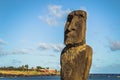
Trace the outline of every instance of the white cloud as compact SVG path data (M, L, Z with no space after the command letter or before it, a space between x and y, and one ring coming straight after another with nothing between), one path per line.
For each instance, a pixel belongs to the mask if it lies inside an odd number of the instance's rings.
M46 50L51 48L49 44L43 43L39 43L38 45L39 49L41 49Z
M7 43L3 40L1 39L0 39L0 45L3 44Z
M46 13L43 15L38 16L40 20L44 21L46 23L50 26L58 26L56 25L60 24L61 21L59 20L63 18L62 17L71 12L70 9L63 10L62 6L60 5L48 5L48 13Z
M120 50L120 41L110 41L109 44L109 48L113 51Z
M55 17L47 16L39 16L39 19L43 21L48 25L50 26L54 26L58 25L58 23Z
M62 9L61 11L62 6L58 5L49 5L48 8L50 13L55 16L58 17L62 17L63 13Z
M10 53L13 54L28 54L32 52L32 49L15 49Z
M51 48L55 51L59 52L62 51L65 46L62 44L55 44L51 45Z
M36 51L38 50L34 48L30 48L28 49L29 48L23 49L15 49L9 50L9 51L4 49L0 47L0 58L2 56L11 55L24 54L30 54L35 52Z
M14 49L11 51L7 51L3 49L1 50L0 51L0 56L10 55L19 54L28 54L32 52L32 50L28 49Z
M44 50L53 50L59 52L61 52L64 47L64 45L62 44L51 44L43 43L39 43L38 48Z
M56 20L52 18L48 18L50 17L46 18L46 23L51 26L56 26L58 24Z
M50 14L59 18L63 17L64 14L68 14L70 11L70 9L64 10L63 10L61 5L49 5L48 7L50 13L52 13Z

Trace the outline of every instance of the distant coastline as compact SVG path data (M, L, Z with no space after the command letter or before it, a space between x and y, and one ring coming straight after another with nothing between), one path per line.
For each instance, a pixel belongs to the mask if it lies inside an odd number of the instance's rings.
M58 71L55 69L50 69L48 68L50 67L44 68L40 66L36 66L36 68L31 67L33 68L29 68L29 66L27 65L23 65L18 67L17 68L12 66L6 67L0 67L0 77L25 77L38 76L59 76L60 75L60 71Z
M23 66L15 67L11 66L7 67L3 66L5 67L0 67L0 78L9 77L25 77L40 76L60 76L60 71L58 71L55 69L51 69L48 67L44 68L40 66L36 66L34 69L34 67L30 68L29 67L28 65L21 65ZM115 77L120 78L120 74L117 74L113 73L115 74L110 73L112 74L108 73L109 74L105 73L91 73L89 76L89 78L94 77L102 77L100 76L104 77L108 77L115 76Z
M15 71L15 74L13 70L11 71L4 71L8 73L1 74L1 69L0 71L0 78L11 77L9 78L22 77L30 77L43 76L60 76L60 72L54 73L46 73L42 72L41 74L41 72L31 71L23 71L25 72L21 71ZM98 74L91 74L90 73L89 78L100 77L113 77L113 76L117 78L120 78L120 74L100 74L96 73ZM12 73L11 74L11 72L12 72Z
M25 77L38 76L59 76L61 74L58 72L48 72L34 71L25 71L11 70L0 70L0 77Z

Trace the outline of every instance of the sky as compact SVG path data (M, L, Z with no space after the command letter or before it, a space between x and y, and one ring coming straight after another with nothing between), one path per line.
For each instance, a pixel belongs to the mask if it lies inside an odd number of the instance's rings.
M64 28L67 16L71 11L78 10L85 10L87 13L87 23L86 40L86 44L91 46L93 50L93 56L92 65L90 73L120 73L120 37L119 38L120 30L120 8L119 10L120 5L120 1L118 0L69 0L71 1L65 0L0 0L0 62L0 67L5 66L12 66L16 67L27 64L31 67L40 66L45 67L49 67L55 69L60 70L60 55L63 48L65 47L64 42Z

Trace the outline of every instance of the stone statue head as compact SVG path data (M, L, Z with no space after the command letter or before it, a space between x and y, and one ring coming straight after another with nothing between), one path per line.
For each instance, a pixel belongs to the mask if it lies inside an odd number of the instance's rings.
M75 44L81 43L84 44L85 43L86 29L86 20L87 16L86 18L87 14L85 11L81 10L77 10L72 12L68 15L65 27L64 40L65 45L67 45L72 44L70 45Z

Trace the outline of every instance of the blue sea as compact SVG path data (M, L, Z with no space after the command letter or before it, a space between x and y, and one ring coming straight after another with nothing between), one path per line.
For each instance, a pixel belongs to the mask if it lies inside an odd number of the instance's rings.
M0 80L60 80L60 76L36 76L32 77L18 77L14 78L10 77L12 78L8 77L4 78L5 77L0 77ZM89 79L87 80L120 80L120 75L116 74L118 75L112 74L114 75L110 74L111 75L108 74L106 75L93 75L89 76Z

